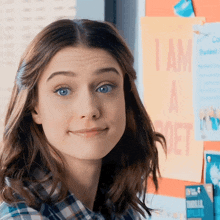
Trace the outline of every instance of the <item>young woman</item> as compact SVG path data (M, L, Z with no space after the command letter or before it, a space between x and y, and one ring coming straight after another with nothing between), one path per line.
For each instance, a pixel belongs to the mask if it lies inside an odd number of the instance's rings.
M134 82L136 74L133 68L133 56L115 28L110 23L85 20L72 20L64 19L52 23L42 30L31 43L21 59L5 121L5 127L0 162L0 195L3 201L0 207L0 219L138 219L139 214L145 215L145 211L150 215L151 209L145 205L145 196L141 201L140 196L145 195L148 178L151 174L157 189L158 156L156 142L160 142L165 149L167 145L163 136L155 131L148 115L140 99Z

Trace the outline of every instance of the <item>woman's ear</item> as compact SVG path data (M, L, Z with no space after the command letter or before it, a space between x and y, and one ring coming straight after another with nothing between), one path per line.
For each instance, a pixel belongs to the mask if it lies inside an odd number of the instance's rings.
M35 109L31 112L32 116L33 119L36 124L42 124L41 119L40 112L39 114L38 108L33 108Z

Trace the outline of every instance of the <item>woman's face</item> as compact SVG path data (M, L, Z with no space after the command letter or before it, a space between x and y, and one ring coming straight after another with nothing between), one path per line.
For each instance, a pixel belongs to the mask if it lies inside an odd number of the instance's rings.
M100 159L107 155L113 149L124 133L126 122L124 91L123 87L124 79L122 71L117 61L107 52L101 49L92 49L84 47L69 47L61 50L54 56L43 73L38 83L38 102L35 108L36 113L32 111L33 120L38 124L42 124L44 132L50 144L51 144L65 155L71 156L80 159L85 159L89 160Z

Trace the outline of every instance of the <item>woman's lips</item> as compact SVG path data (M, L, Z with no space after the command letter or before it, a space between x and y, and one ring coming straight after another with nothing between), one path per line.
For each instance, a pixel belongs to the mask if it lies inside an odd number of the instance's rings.
M72 132L72 133L77 135L80 136L88 138L93 137L97 135L102 134L107 131L107 128L102 129L100 128L95 128L91 129L85 129Z

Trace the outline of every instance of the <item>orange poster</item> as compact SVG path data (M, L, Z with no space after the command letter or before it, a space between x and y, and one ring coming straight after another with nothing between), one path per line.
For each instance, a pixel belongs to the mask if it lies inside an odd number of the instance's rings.
M187 181L200 182L202 175L203 149L203 142L199 141L195 141L194 136L193 94L192 83L192 48L193 24L202 24L205 18L158 17L143 17L141 21L142 29L143 63L144 104L153 122L155 129L165 135L167 142L168 150L166 159L161 147L158 148L160 156L159 159L162 177L167 178L183 180Z

